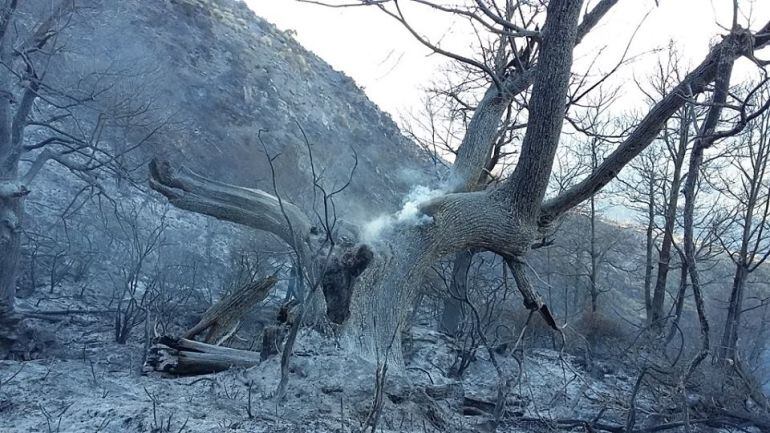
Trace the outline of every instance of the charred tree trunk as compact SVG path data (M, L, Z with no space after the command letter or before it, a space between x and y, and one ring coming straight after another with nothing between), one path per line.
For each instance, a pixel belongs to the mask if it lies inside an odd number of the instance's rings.
M595 196L591 196L590 201L590 273L589 277L590 281L591 313L596 313L598 310L598 297L599 293L598 282L598 257L596 233L596 203Z
M468 272L472 263L473 253L467 249L456 254L453 265L448 297L445 298L440 325L440 331L452 336L456 336L465 317L464 308L464 301L467 297L468 293Z
M20 317L15 311L15 302L18 265L21 254L21 226L23 214L23 197L0 197L0 252L0 302L0 360L8 356L14 344L19 337L20 329L19 330Z
M679 285L677 295L675 302L673 317L670 329L666 339L666 344L670 343L674 336L677 330L683 313L684 303L687 291L688 283L688 267L686 258L683 252L680 251L680 257L681 265L680 263Z
M207 374L222 371L234 367L249 368L261 362L259 353L218 346L180 338L161 337L155 340L149 351L143 368L143 372L159 372L177 375L184 375Z
M651 290L652 284L652 274L654 267L653 263L654 245L654 239L653 235L655 223L654 185L654 181L651 179L649 184L648 199L649 197L648 208L648 217L645 235L645 245L646 249L645 254L644 296L646 317L647 323L651 323L652 317L652 294Z
M13 105L13 71L8 67L13 61L11 55L13 47L12 42L8 36L11 18L17 5L13 3L4 8L0 22L0 60L6 65L0 72L0 93L7 95L0 100L0 311L0 359L7 357L19 335L20 318L15 311L15 302L18 267L21 254L21 236L23 209L23 198L27 191L26 186L19 182L19 150L20 142L15 133L17 129L14 124L15 111Z
M281 351L282 341L284 334L283 328L279 326L269 326L264 328L262 336L260 359L261 361L265 361L272 356L276 355Z
M182 375L195 374L205 374L224 370L233 367L249 367L255 365L270 355L280 335L279 327L267 327L264 332L262 353L228 348L219 346L236 332L242 318L247 313L258 303L265 299L277 280L274 275L260 281L247 284L226 296L208 309L198 323L179 338L164 336L157 338L149 349L144 366L144 372L155 371ZM191 339L206 331L203 343ZM265 336L271 342L265 347Z
M699 170L703 160L703 150L696 145L690 158L688 177L684 190L685 203L683 216L684 226L684 248L690 280L701 331L701 350L691 362L687 375L693 371L708 354L710 347L710 328L705 308L700 281L700 275L697 267L695 243L693 229L697 179Z

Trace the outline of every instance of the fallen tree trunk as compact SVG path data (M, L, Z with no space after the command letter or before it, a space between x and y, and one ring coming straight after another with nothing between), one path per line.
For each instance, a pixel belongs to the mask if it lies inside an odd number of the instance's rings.
M143 368L144 372L160 372L178 375L184 375L207 374L221 371L234 367L251 367L260 363L260 353L256 352L230 348L199 342L182 338L176 339L169 337L158 337L150 348Z
M210 307L196 325L182 335L182 339L192 339L205 331L208 331L202 341L210 344L219 345L225 342L236 332L242 317L257 304L266 298L270 290L277 283L277 277L273 275L260 281L249 283L232 292Z
M255 306L266 298L270 290L277 283L277 277L273 275L260 281L246 284L224 297L208 309L198 323L179 338L161 336L155 339L148 352L143 369L146 373L154 371L180 375L206 374L225 370L234 367L251 367L261 362L260 352L229 348L220 346L236 332L243 316ZM196 336L206 332L203 342L192 340Z

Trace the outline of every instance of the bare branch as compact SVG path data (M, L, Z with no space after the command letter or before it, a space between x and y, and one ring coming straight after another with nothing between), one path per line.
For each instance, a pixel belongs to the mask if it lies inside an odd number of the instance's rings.
M233 186L205 178L184 167L175 172L168 162L153 160L150 165L150 186L168 198L173 205L180 208L212 216L272 233L291 245L300 240L305 239L310 235L312 224L305 214L296 206L284 201L283 206L286 216L291 222L296 239L289 229L277 197L260 190Z
M704 92L707 86L715 79L718 66L721 62L732 62L739 57L759 47L758 41L770 42L770 37L762 39L756 36L744 32L727 35L720 43L713 47L702 63L690 73L660 101L654 105L629 136L598 168L594 173L567 191L544 203L541 217L544 222L551 220L591 196L616 177L622 168L635 157L655 139L667 120L688 101L691 96ZM769 22L760 33L770 30Z

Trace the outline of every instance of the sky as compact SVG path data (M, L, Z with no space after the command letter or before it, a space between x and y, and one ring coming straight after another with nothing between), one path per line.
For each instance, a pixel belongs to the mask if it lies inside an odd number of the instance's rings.
M299 42L337 69L352 77L374 102L396 119L418 110L426 87L430 86L448 60L431 52L419 43L398 23L375 8L365 7L333 9L291 0L244 0L256 13L284 30L293 30ZM598 49L604 49L603 67L606 71L616 63L635 30L641 24L631 47L630 54L634 55L665 47L673 40L686 65L696 65L707 52L710 43L726 32L719 26L730 26L732 14L732 0L658 0L658 7L654 0L621 0L576 51L576 62L591 60ZM472 40L464 20L401 1L406 16L423 35L457 52L471 54L468 45ZM741 0L741 24L756 29L770 19L770 0ZM653 73L658 53L643 56L619 75L615 82L622 87L632 78L643 78ZM739 64L735 76L738 80L753 68L746 60ZM641 94L628 88L627 107L639 103ZM594 5L596 0L587 2Z

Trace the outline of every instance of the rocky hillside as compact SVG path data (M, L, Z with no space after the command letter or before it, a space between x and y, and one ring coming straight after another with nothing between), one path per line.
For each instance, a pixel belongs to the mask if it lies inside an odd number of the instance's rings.
M401 135L395 123L372 103L352 80L300 46L293 37L258 17L239 0L167 0L151 1L130 0L118 2L101 1L97 13L88 16L85 25L74 26L67 34L70 47L63 70L80 71L79 65L95 61L97 67L129 70L144 77L142 87L152 101L156 121L168 123L149 145L137 152L145 160L152 156L160 156L189 166L207 176L236 184L272 190L266 154L260 136L271 156L280 156L275 160L279 189L291 199L308 205L311 201L312 189L311 165L303 131L312 149L315 166L327 187L343 184L358 159L351 187L338 200L342 208L356 212L355 217L365 217L369 211L380 212L393 206L415 181L422 181L423 159L416 147Z

